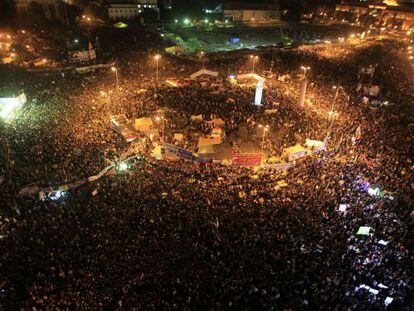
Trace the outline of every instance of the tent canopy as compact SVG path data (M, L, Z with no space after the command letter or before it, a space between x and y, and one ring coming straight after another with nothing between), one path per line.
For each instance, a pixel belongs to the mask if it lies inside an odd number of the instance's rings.
M307 153L307 149L302 146L298 144L294 145L296 146L287 147L289 148L284 148L284 153L288 154L303 153L301 152Z
M192 115L191 117L192 121L202 121L203 119L203 118L202 114L198 114L200 115Z
M168 86L173 87L179 87L179 81L172 79L167 79L165 82Z
M260 80L265 81L265 78L262 77L254 73L247 73L249 74L245 74L239 75L237 76L237 80L250 79Z
M200 137L197 145L199 148L203 146L210 145L220 144L221 142L221 137Z
M186 49L185 47L176 45L176 46L169 47L165 48L165 51L169 53L179 54L181 53L185 53Z
M209 75L215 77L219 76L218 75L218 72L212 71L206 69L202 69L194 73L189 77L192 79L194 79L202 75Z
M208 145L203 145L199 147L198 154L213 154L215 152L214 149L214 145L210 144Z
M151 118L147 117L142 117L144 118L135 119L134 125L135 129L139 130L140 131L147 131L153 126L153 122Z
M128 26L128 25L122 22L119 22L113 25L115 26L113 27L118 28L127 28Z
M151 155L156 159L161 160L162 158L162 149L161 145L159 145L155 147L152 151Z
M198 154L202 154L207 156L211 158L216 161L231 160L233 156L232 148L231 144L225 143L221 143L219 144L215 144L207 145L199 147L199 149Z
M320 148L324 143L322 141L316 140L306 139L305 146L309 148Z
M289 161L293 161L302 157L306 156L308 151L307 150L307 149L298 144L295 145L295 146L284 148L283 152L285 156L288 156Z

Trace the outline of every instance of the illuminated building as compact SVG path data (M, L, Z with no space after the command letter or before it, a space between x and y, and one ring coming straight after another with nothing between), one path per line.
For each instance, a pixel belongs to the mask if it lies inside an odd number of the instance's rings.
M159 8L156 0L109 0L108 13L109 18L113 20L121 20L119 19L129 20L139 16L146 10L152 10L157 12L159 19Z
M207 13L215 13L222 14L224 18L227 18L235 22L251 22L266 23L278 21L280 18L279 4L277 0L258 0L254 1L250 0L224 0L213 10L206 10Z
M0 118L5 120L9 120L13 118L16 112L22 108L22 107L26 102L26 97L24 92L20 92L17 96L17 94L4 94L0 95Z
M353 23L358 23L362 26L375 26L392 28L396 29L407 30L414 27L414 8L405 4L410 1L383 0L385 1L366 1L355 4L349 4L345 2L341 4L336 5L335 12L335 19Z

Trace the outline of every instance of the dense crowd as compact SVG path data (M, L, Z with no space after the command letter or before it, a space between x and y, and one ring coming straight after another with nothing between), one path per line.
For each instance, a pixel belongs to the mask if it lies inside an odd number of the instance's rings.
M372 42L360 48L347 47L355 53L327 57L318 47L297 51L284 51L261 55L256 71L260 73L269 68L272 60L277 77L270 77L263 98L263 108L252 105L255 90L229 84L226 76L246 72L249 59L241 57L206 62L206 67L220 72L220 78L189 82L188 86L169 88L155 81L155 65L147 51L119 54L120 90L115 89L115 76L108 70L82 76L71 73L40 75L7 69L8 77L20 83L29 99L19 119L1 126L2 150L9 150L9 158L1 156L3 182L0 186L1 222L1 261L0 298L5 308L67 309L197 309L385 309L387 297L393 299L389 307L408 310L413 308L413 214L413 100L412 73L391 42ZM209 132L208 126L192 121L190 116L200 114L207 120L215 116L225 119L225 140L237 148L247 145L260 149L261 134L257 124L268 124L270 129L264 149L267 156L279 155L283 148L309 138L327 141L328 151L298 161L289 171L222 166L201 166L185 161L157 161L148 156L153 144L148 139L139 158L126 170L66 192L57 200L18 196L19 188L34 183L44 186L54 186L96 174L106 165L116 162L130 146L110 127L109 116L123 113L129 118L159 115L161 108L165 116L165 140L173 144L173 133L184 133L183 147L194 150L198 136ZM375 107L362 103L362 95L355 90L358 67L378 63L373 82L381 86L380 98L389 102L389 106ZM160 67L162 81L169 77L182 80L200 68L201 63L163 55ZM303 64L310 64L308 99L304 108L296 106L300 83L297 70ZM342 85L343 89L332 107L335 85ZM357 235L360 226L370 226L369 236ZM290 75L288 81L277 80L279 75ZM266 114L265 109L278 109L276 114ZM376 187L380 188L380 194L369 192ZM346 211L338 211L340 205L346 205ZM338 114L334 119L328 113L334 111Z

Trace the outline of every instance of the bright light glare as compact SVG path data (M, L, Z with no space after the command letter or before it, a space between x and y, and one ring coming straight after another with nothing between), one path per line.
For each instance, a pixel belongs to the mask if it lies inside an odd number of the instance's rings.
M368 194L372 196L379 196L380 194L380 189L377 187L369 187L368 190Z
M13 119L16 113L23 105L26 101L26 98L24 94L21 94L20 96L13 98L0 98L0 118L4 119L5 120L9 120Z
M118 167L119 167L120 172L121 171L124 171L128 169L128 164L124 162L121 162Z
M50 199L53 200L58 200L60 198L65 196L65 192L63 191L58 191L51 193L49 196Z

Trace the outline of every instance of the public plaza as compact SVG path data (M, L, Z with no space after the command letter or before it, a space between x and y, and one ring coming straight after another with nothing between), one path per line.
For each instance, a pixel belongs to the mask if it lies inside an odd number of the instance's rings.
M198 47L188 53L175 53L161 31L154 31L154 27L87 24L88 37L72 36L72 47L84 44L84 52L71 52L71 58L88 59L74 64L64 57L57 42L60 33L38 28L0 28L0 137L0 303L2 309L63 310L159 310L228 310L412 310L414 306L414 146L413 142L414 126L414 33L360 30L335 32L331 25L314 41L261 49L252 48L230 54Z

